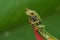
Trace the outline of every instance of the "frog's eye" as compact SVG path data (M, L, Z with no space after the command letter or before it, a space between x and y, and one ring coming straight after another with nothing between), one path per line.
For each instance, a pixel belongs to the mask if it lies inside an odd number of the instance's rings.
M29 14L34 15L34 13L32 12Z

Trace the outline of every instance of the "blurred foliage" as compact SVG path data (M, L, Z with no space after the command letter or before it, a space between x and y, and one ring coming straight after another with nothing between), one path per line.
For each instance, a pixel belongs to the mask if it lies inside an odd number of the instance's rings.
M7 29L12 28L19 26L22 26L28 23L27 18L27 17L24 12L25 10L25 8L29 8L38 12L43 18L50 15L54 14L56 11L56 9L59 5L60 7L60 0L0 0L0 31Z

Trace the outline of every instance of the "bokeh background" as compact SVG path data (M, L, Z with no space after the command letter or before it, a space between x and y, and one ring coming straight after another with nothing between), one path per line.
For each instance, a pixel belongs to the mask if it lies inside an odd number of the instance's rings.
M28 17L25 13L25 8L29 8L33 10L37 11L37 14L38 12L41 17L43 21L43 24L47 27L45 29L51 34L57 38L60 39L60 0L0 0L0 40L36 40L34 33L32 29L32 28L28 22Z

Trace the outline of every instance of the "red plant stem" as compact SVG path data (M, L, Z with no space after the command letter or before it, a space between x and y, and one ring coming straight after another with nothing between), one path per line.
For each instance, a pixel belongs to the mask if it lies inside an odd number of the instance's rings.
M37 40L44 40L44 38L39 35L41 34L37 33L39 32L33 29L34 30L34 34L35 34Z

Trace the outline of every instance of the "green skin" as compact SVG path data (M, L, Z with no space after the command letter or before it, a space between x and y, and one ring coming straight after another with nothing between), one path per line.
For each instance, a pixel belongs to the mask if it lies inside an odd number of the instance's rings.
M45 28L45 26L43 25L39 25L39 28L38 25L34 24L39 22L38 21L34 21L36 22L30 20L30 19L29 17L29 21L32 25L32 23L37 26L34 27L37 28L37 29L43 37L47 39L47 40L57 40L57 39L48 33L45 29L41 29L41 28ZM38 19L40 19L38 20L42 22L41 18L35 11L28 9L27 8L25 13L29 16L31 16L30 12L31 14L33 12L35 16L37 16ZM32 15L32 17L33 17L33 16ZM42 31L41 32L41 30L42 30ZM50 38L51 38L52 39L50 39Z

